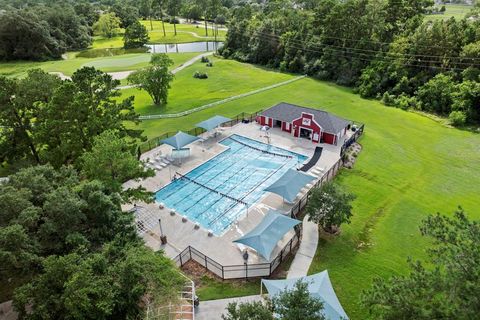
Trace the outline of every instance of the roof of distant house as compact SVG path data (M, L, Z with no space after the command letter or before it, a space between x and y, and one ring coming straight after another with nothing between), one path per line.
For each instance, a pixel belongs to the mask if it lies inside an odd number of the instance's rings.
M341 118L322 110L304 107L282 102L262 112L259 114L273 119L291 123L294 120L300 118L303 113L313 114L315 121L322 127L323 131L334 134L338 133L348 125L351 121Z

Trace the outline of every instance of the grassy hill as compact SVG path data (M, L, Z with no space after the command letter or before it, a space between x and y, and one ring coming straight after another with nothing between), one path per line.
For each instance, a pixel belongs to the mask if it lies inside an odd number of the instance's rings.
M384 106L377 101L361 99L349 89L332 84L311 79L304 79L282 87L221 105L177 119L148 120L140 123L150 138L165 132L189 129L197 122L216 114L232 116L244 111L250 113L282 101L323 109L366 124L365 134L360 141L363 148L354 170L344 170L336 181L358 196L354 203L354 216L351 224L343 227L341 235L335 238L322 239L313 264L310 269L311 274L328 268L334 286L340 299L351 319L365 319L369 315L359 306L359 296L362 290L369 286L373 277L405 273L407 269L406 259L410 256L416 259L425 257L426 240L421 237L418 227L422 219L428 214L438 212L451 214L459 204L475 219L480 219L480 172L478 168L480 161L480 135L447 127L427 117L418 114ZM250 65L235 63L238 72L247 69L257 73L256 77L260 78L268 72L259 68L252 69ZM223 89L228 90L237 85L234 74L222 78ZM184 89L184 94L193 99L202 94ZM175 104L181 96L171 95L170 103ZM194 66L183 71L189 75L195 70ZM179 90L175 83L172 92Z

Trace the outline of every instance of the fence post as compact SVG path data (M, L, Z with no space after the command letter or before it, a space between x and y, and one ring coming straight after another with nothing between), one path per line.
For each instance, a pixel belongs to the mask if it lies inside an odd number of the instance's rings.
M205 256L204 260L205 262L205 266L206 270L208 270L207 263L207 257L208 256L204 255Z
M224 271L224 267L222 264L222 280L225 280Z
M247 262L244 263L245 267L245 279L247 282L248 278L248 266Z
M179 255L180 263L180 267L184 266L183 265L182 258L182 253L181 251Z

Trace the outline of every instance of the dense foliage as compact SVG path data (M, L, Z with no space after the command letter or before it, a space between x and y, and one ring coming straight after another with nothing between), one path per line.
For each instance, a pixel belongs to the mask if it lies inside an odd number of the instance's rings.
M429 21L424 15L434 2L429 0L320 0L300 1L279 0L267 2L261 6L247 5L234 9L222 55L227 57L253 63L261 64L287 71L307 74L320 79L331 80L343 85L352 86L364 97L383 98L385 104L428 111L447 117L452 111L461 112L468 123L480 123L478 88L480 68L480 20L474 19ZM433 104L427 101L427 96L435 96L439 83L429 83L429 81L443 81L442 77L450 77L454 86L453 92L446 92ZM299 11L299 5L305 9Z
M68 50L77 50L87 48L91 43L91 27L97 16L89 4L81 3L75 5L61 2L56 4L37 6L26 6L21 9L15 9L7 6L5 11L0 11L0 60L16 60L20 59L31 60L39 60L56 59Z
M1 279L23 279L24 284L15 290L14 299L15 307L25 319L113 319L134 318L142 314L146 299L157 300L159 304L173 298L183 281L171 260L146 248L136 234L132 213L121 211L121 197L101 182L82 180L74 169L63 167L58 171L49 166L36 166L21 170L0 186L0 258L2 262L0 273Z
M26 78L20 79L0 78L0 163L6 161L11 164L18 164L25 161L38 164L49 163L57 168L64 164L74 164L82 153L91 149L94 138L106 130L117 130L120 137L141 138L141 131L133 129L129 124L138 122L138 116L134 111L132 96L123 100L116 99L120 93L115 89L119 84L119 80L113 80L111 76L90 67L84 67L73 74L71 81L62 81L57 77L46 73L40 70L30 70Z
M140 22L136 21L128 26L125 31L124 38L124 48L127 49L136 48L140 48L144 46L148 42L149 38L147 30Z
M346 223L350 223L350 219L352 215L352 207L351 203L355 198L355 196L344 192L332 183L328 183L320 187L314 188L310 194L305 212L308 214L309 221L313 221L320 226L326 231L332 233L337 232L341 224Z
M318 298L311 296L308 287L308 283L298 280L293 289L283 291L271 299L267 299L265 303L261 302L241 303L229 303L227 307L227 312L222 317L223 320L271 320L275 319L284 320L324 320L326 319L322 312L324 306L322 301Z
M374 282L372 288L363 293L363 304L368 307L376 319L476 319L480 310L480 249L480 221L470 221L464 211L459 209L452 218L438 214L432 215L425 219L421 228L422 235L430 237L433 241L433 245L429 252L430 261L426 263L410 261L410 274L403 276L395 276L388 280L378 278Z
M153 54L151 58L150 65L147 67L139 70L129 75L128 80L130 84L138 85L140 89L145 90L151 97L155 105L162 106L167 103L168 93L168 89L170 88L170 84L174 77L173 73L168 69L174 62L165 54Z

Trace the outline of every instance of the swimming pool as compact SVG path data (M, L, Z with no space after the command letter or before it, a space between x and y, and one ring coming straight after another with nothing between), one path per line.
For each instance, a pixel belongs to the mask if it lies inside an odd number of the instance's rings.
M256 203L265 193L264 189L281 177L287 170L303 163L308 157L299 154L238 135L233 135L219 142L230 148L189 172L182 177L165 186L156 193L156 201L164 203L167 208L173 209L204 228L211 231L216 235L220 235L225 231L243 214L247 212L247 208Z

